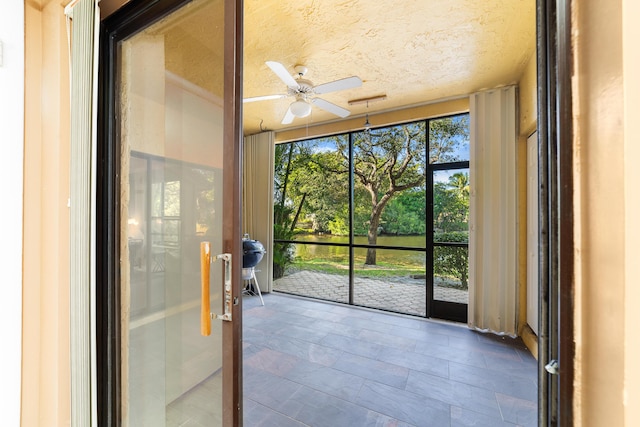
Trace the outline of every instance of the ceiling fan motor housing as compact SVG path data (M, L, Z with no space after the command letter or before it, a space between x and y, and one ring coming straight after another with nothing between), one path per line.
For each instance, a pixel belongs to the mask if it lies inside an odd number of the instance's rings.
M295 81L298 83L298 88L293 88L289 87L288 90L290 95L303 95L306 99L306 96L313 94L313 84L309 80L303 79L299 79Z

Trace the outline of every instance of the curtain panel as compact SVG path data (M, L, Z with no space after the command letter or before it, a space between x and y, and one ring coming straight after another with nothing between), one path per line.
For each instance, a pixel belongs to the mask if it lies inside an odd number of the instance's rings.
M96 382L95 313L95 283L96 187L97 105L99 18L98 0L73 0L65 9L70 47L70 88L71 92L70 157L70 261L70 341L71 375L71 426L95 426L97 421Z
M256 277L262 292L271 292L273 279L272 267L273 255L273 200L275 140L274 133L270 131L244 137L243 162L243 232L249 234L252 239L260 241L266 249L266 253L263 259L256 267Z
M473 329L516 337L517 287L516 167L517 130L516 125L516 86L509 86L493 90L472 94L470 98L470 138L471 143L470 166L471 197L470 204L469 275L470 280L468 325Z

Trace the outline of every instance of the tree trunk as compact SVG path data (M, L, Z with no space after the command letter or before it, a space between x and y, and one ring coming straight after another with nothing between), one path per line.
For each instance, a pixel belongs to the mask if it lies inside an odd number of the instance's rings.
M374 208L371 216L370 221L368 232L368 245L377 245L377 238L378 230L380 219L380 215L382 211L376 208L378 207ZM376 248L368 248L365 263L365 265L376 265Z

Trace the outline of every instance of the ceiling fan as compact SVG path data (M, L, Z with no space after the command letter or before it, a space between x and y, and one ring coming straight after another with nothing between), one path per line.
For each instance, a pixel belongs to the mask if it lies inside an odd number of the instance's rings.
M357 76L353 76L314 86L312 82L303 78L308 71L307 67L300 65L296 66L297 79L292 76L281 63L273 61L267 61L266 63L271 69L287 86L287 93L245 98L243 102L250 102L295 97L295 101L291 103L282 121L282 124L288 124L292 123L295 117L307 117L311 112L312 104L326 111L343 118L350 115L350 111L314 95L321 94L358 87L362 85L361 79Z

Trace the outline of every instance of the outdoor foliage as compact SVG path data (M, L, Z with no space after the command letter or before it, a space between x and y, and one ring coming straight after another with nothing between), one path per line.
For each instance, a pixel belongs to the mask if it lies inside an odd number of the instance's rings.
M367 236L369 245L376 245L379 234L402 235L424 234L427 230L425 220L427 162L440 163L460 160L459 148L468 142L468 115L458 116L374 129L370 133L356 132L276 146L274 208L274 239L292 240L297 232L347 235L352 227L355 236ZM438 183L433 210L438 209L436 227L441 231L456 231L466 223L464 202L454 191L453 183ZM280 275L291 261L291 244L280 244L274 251L274 270ZM349 203L350 173L353 173L353 224L351 224ZM365 264L376 265L376 249L368 249ZM350 139L353 152L349 153ZM468 174L466 188L468 201ZM349 158L354 162L350 167Z
M434 275L438 276L451 277L460 280L461 288L468 289L468 248L455 246L434 246ZM434 237L434 242L468 242L468 232L448 232L444 233L437 233Z

